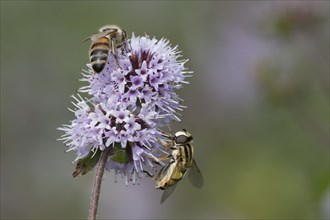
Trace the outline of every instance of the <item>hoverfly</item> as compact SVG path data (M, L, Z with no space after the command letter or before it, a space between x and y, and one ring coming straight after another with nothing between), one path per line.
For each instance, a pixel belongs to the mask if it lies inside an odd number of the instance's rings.
M106 64L110 48L118 66L120 67L117 55L117 48L125 47L125 43L127 36L126 31L115 25L107 25L100 28L98 32L85 40L91 39L92 43L89 51L90 61L93 69L96 73L100 73L104 68Z
M189 168L188 175L189 179L193 186L200 189L203 185L203 177L194 159L194 149L192 144L193 136L184 129L181 131L176 132L170 144L172 144L168 147L172 150L171 154L168 156L170 159L169 163L161 169L156 179L157 181L156 188L164 190L161 200L161 204L173 193L177 184L183 177Z

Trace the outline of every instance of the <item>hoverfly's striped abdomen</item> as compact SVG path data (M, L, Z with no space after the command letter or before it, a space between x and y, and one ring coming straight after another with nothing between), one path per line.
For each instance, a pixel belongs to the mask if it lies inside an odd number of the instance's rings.
M90 60L93 70L97 73L101 72L105 66L106 64L110 48L109 41L110 41L108 37L102 37L92 43L90 51Z
M184 145L180 145L179 148L180 153L179 154L179 159L181 163L184 168L188 168L192 166L192 162L194 157L194 153L193 148L191 144L186 144Z

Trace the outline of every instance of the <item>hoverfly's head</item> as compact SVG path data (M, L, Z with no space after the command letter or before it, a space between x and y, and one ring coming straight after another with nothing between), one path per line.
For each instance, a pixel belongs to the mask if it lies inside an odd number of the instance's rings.
M180 145L189 144L187 143L192 142L193 138L191 134L185 129L184 129L181 131L176 132L174 137L173 139L176 144L182 144Z

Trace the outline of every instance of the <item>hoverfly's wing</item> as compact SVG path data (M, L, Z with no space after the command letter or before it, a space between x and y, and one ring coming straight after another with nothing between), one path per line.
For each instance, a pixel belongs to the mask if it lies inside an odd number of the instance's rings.
M203 177L200 170L199 169L194 159L193 162L192 166L189 170L189 174L188 174L190 182L191 182L193 186L197 188L201 188L203 185L203 181L204 183Z
M167 186L171 180L171 178L176 167L176 161L172 161L169 163L161 169L157 177L156 178L157 182L156 184L156 188L162 189L166 189Z
M161 205L169 196L170 198L170 196L174 191L176 187L177 183L174 184L170 186L166 187L166 189L165 189L161 199Z
M156 180L160 180L161 179L165 176L168 171L169 173L169 169L172 163L173 165L174 161L170 161L169 163L162 167L158 174L156 178Z
M84 42L88 40L94 41L99 39L100 38L104 37L118 30L116 29L111 29L101 32L95 34L89 37L82 41Z

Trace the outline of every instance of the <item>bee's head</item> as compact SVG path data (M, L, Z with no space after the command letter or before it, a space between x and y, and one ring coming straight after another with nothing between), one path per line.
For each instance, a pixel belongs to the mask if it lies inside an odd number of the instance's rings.
M176 132L174 137L173 139L176 144L182 144L180 145L186 144L190 142L192 142L193 138L191 134L185 129L184 129L181 131Z
M106 25L104 26L99 29L99 32L103 32L111 30L112 30L116 31L121 28L116 25Z
M120 28L119 26L115 25L105 25L99 29L99 32L109 32L110 38L115 41L115 45L116 47L120 47L125 43L127 36L127 35L126 31Z

